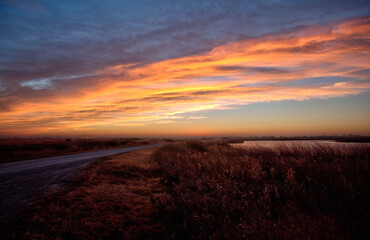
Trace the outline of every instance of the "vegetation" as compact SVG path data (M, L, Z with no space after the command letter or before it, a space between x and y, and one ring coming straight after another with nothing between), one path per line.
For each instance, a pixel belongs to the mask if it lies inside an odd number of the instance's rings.
M162 239L165 229L161 221L163 211L156 206L165 205L169 197L164 186L160 184L160 173L157 163L152 159L153 149L147 149L104 158L94 163L60 189L50 190L48 194L39 200L26 216L16 219L12 222L0 223L0 239L79 239L83 240L90 239Z
M171 208L167 220L176 239L369 239L369 175L370 148L365 145L350 145L341 148L327 145L302 146L298 145L287 147L283 145L277 148L255 147L246 149L236 148L221 143L204 143L191 141L167 145L156 152L155 157L163 172L163 183L167 185L172 197Z
M4 239L14 238L27 239L369 239L369 196L370 176L369 172L370 146L363 144L330 144L303 145L285 144L275 147L253 147L243 148L233 147L225 142L215 142L184 141L171 143L161 148L137 151L102 159L94 163L62 188L50 192L37 203L27 216L0 225Z
M142 139L136 138L114 139L72 139L66 138L68 139L4 139L0 140L0 162L6 162L18 160L47 157L62 155L80 152L115 148L137 146L158 143L160 139Z

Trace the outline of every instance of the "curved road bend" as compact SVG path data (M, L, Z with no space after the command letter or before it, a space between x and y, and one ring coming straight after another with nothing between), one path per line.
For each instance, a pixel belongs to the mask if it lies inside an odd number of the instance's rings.
M153 145L150 145L107 150L52 157L23 161L0 164L0 220L6 220L17 215L29 205L32 203L32 200L41 195L43 191L51 187L56 187L85 167L92 162L99 158L112 155L139 150L158 147L162 146L164 144L157 144Z

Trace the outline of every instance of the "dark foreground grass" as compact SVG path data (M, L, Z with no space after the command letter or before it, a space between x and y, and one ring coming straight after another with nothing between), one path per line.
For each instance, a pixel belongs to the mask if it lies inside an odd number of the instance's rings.
M166 230L163 221L166 210L167 202L170 197L166 192L165 187L160 183L161 177L158 165L152 158L154 149L147 149L104 158L94 163L61 188L52 190L39 200L28 213L10 222L0 223L0 239L39 239L43 240L54 239L64 240L75 239L83 240L94 239L161 239L166 238Z
M341 148L327 145L303 146L298 145L289 147L283 145L276 149L259 147L240 149L218 143L209 144L192 141L167 145L156 152L155 157L163 172L164 182L172 196L171 208L167 220L173 232L174 239L370 239L369 230L369 185L370 147L350 145Z
M1 239L370 239L369 228L369 173L370 147L363 145L343 145L339 148L327 145L304 146L300 145L282 145L275 149L264 147L234 148L225 143L188 141L169 144L157 150L152 149L133 152L102 159L93 164L62 188L50 192L36 203L27 216L9 223L0 224Z

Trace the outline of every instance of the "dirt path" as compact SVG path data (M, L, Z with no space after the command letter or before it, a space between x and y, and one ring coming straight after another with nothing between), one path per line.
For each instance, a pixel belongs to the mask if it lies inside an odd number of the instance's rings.
M37 203L26 223L27 229L19 229L19 224L12 224L12 234L29 239L55 239L59 237L63 239L155 239L162 239L165 231L164 226L161 222L163 218L163 210L169 197L160 183L160 172L156 162L152 158L153 149L147 149L104 158L94 163L66 185L60 189L52 190Z

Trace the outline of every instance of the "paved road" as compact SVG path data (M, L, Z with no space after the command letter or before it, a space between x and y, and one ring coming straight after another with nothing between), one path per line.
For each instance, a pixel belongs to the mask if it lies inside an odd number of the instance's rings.
M31 160L15 162L0 164L0 220L5 220L17 215L28 206L30 205L35 198L39 196L47 189L52 187L56 187L85 167L92 162L99 158L111 155L127 152L151 148L162 146L162 144L155 144L157 145L152 145L106 150L76 154L45 158Z

